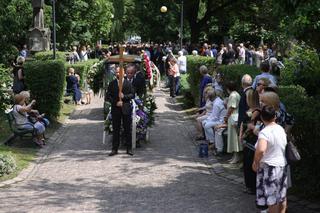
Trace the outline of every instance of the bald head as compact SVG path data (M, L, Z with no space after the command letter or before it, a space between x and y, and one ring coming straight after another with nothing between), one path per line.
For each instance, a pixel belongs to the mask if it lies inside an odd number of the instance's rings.
M243 89L244 88L248 87L252 85L252 79L250 75L246 74L242 77L242 82L241 80L242 84Z

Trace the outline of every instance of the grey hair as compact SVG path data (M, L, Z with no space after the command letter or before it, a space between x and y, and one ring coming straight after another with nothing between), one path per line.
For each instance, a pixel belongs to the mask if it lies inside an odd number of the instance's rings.
M28 91L21 91L19 94L23 96L25 99L29 99L30 97L30 92Z
M216 98L217 95L215 90L216 89L212 88L211 89L207 91L206 98L212 101Z
M253 85L252 84L252 79L250 75L249 74L245 74L245 76L244 74L241 81L242 85L249 86Z
M208 68L204 65L202 65L202 67L201 65L199 69L200 73L205 74L209 73L208 72Z
M17 63L20 65L21 65L25 62L25 58L23 56L19 56L17 59Z

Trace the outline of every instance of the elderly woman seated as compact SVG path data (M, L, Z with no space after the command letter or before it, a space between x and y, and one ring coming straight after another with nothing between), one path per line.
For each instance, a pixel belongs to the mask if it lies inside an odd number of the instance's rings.
M27 129L31 129L35 128L35 135L34 142L41 147L45 144L43 135L45 131L45 126L49 125L49 121L47 119L43 118L43 114L41 116L37 110L33 110L32 107L36 102L35 100L32 100L30 104L26 104L28 97L28 93L23 92L15 95L14 98L15 105L13 107L13 114L15 118L16 122L16 124L22 126L22 128ZM33 123L29 118L31 116L35 119Z
M202 112L198 114L196 119L197 121L197 125L196 125L198 133L198 135L196 138L196 140L203 140L205 139L203 130L202 126L202 122L209 117L212 111L213 102L214 98L215 100L216 94L215 92L210 83L204 90L204 95L206 102L205 106L201 108L199 108L199 112Z
M217 94L217 91L213 91L215 92L214 97L212 110L210 114L206 119L202 121L202 127L204 128L206 139L209 143L209 145L214 146L215 141L215 137L213 129L214 127L223 123L224 121L225 114L226 110L224 104L224 103L219 94ZM221 151L223 150L218 150Z

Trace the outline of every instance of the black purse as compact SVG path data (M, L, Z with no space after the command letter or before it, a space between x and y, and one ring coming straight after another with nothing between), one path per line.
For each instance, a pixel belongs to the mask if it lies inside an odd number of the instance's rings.
M286 152L285 153L288 164L292 164L297 162L301 160L301 157L297 148L292 141L288 141L287 144L286 148Z

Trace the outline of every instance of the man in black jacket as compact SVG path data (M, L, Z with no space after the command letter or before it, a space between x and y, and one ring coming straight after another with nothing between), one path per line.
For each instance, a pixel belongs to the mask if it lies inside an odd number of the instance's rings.
M145 78L142 72L140 71L136 72L137 68L136 65L132 64L128 64L126 67L126 70L127 80L131 82L132 85L134 90L134 93L141 98L145 95L146 89L146 83Z
M108 155L111 156L118 154L118 150L120 142L121 119L124 130L124 135L126 139L127 150L127 154L133 155L132 148L132 137L131 133L132 113L131 103L130 102L133 97L134 99L134 92L131 83L127 80L123 78L123 86L122 91L119 95L119 74L120 68L116 68L116 79L109 84L106 96L107 100L111 103L111 110L113 130L112 152Z

